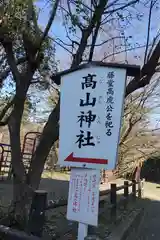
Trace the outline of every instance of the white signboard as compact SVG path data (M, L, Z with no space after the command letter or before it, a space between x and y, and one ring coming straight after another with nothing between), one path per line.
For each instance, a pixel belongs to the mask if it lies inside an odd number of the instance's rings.
M115 167L117 156L117 146L118 148L122 112L124 97L126 74L126 70L124 69L99 66L92 66L87 68L82 69L66 74L61 77L61 93L60 116L60 132L59 155L59 164L64 166L83 167L97 169L114 169Z
M99 194L100 170L84 169L72 169L71 171L71 175L69 189L68 203L67 210L67 219L72 220L74 220L82 223L89 224L95 226L97 226L98 222L98 216Z

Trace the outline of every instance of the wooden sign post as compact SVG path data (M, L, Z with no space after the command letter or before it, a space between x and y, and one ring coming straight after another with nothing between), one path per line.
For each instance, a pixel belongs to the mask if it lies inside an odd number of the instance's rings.
M103 169L113 170L116 165L118 147L123 106L126 80L126 76L130 72L129 76L133 74L133 67L128 65L103 63L95 63L85 64L73 69L67 70L59 74L61 79L60 124L59 158L59 164L62 166L67 166L72 167L69 191L67 214L67 218L79 222L78 240L84 240L87 234L88 225L97 226L98 222L99 182L100 184L100 170ZM137 69L139 72L139 67Z

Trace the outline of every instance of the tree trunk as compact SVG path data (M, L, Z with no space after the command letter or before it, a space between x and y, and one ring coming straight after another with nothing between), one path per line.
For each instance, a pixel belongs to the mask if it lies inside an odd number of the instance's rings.
M48 120L44 128L40 141L38 145L31 161L31 162L27 178L27 183L31 185L31 187L35 190L38 188L45 163L46 160L50 150L56 140L58 139L59 135L59 118L60 106L60 102L58 102L55 108L50 115Z
M20 198L23 195L22 192L24 189L24 185L26 178L25 169L22 160L21 150L20 137L20 113L21 109L18 110L15 108L12 113L9 120L8 125L10 135L11 153L11 159L13 175L13 200L11 208L12 212L12 217L18 221L21 217L22 215L22 218L25 218L25 208L23 204L23 200L21 203Z
M25 169L22 160L21 148L20 135L20 125L21 121L20 116L20 112L21 110L14 109L10 117L8 124L9 131L10 135L11 153L11 160L13 171L13 172L19 180L24 182L25 180ZM19 114L19 118L18 116Z
M11 207L11 211L10 211L12 219L17 222L15 224L19 226L17 227L23 230L27 225L28 215L30 207L33 194L31 187L24 182L19 180L16 176L15 174L13 177L13 199Z
M9 133L10 137L11 153L11 159L13 175L13 199L11 208L12 210L12 215L14 215L14 218L18 220L19 223L20 221L26 217L25 213L25 209L26 201L29 199L28 196L31 192L31 191L28 185L27 187L26 180L26 174L25 169L22 158L21 147L20 133L21 121L23 113L24 108L24 104L26 97L27 92L29 85L30 77L29 75L25 77L21 77L21 84L17 87L16 92L16 94L14 102L14 107L12 112L9 118L8 125ZM26 196L27 193L27 198Z
M35 153L31 161L29 172L27 178L27 183L31 185L33 189L37 189L39 185L41 177L47 157L52 146L59 136L59 119L60 103L59 101L55 108L50 115L48 120L44 128L39 144L36 149ZM107 3L107 0L102 0L98 5L93 16L91 21L87 29L82 32L82 35L81 42L74 57L72 62L71 67L75 67L79 65L81 63L83 54L85 50L87 43L87 41L93 30L97 22L99 22L104 11L105 7Z
M41 175L43 171L45 163L46 160L50 150L56 140L58 139L59 135L59 117L60 107L60 103L59 101L55 108L50 115L48 120L45 126L39 143L37 147L33 157L31 161L29 172L27 178L27 182L33 189L37 189L40 183ZM97 7L92 19L92 20L87 29L83 31L80 45L75 55L74 56L73 61L71 65L71 67L75 67L79 65L80 64L82 60L82 56L85 50L87 43L87 41L93 30L97 21L98 23L100 19L107 3L107 0L102 0Z

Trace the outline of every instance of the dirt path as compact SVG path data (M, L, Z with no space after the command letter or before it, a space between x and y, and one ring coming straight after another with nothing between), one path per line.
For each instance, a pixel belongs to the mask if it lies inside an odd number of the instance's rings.
M41 180L40 189L45 190L48 192L48 199L57 199L62 197L63 198L67 198L69 186L69 175L65 174L61 174L55 173L53 177L53 179L49 178L44 178ZM1 205L5 206L9 205L12 199L12 186L11 182L7 181L1 181L0 184L0 207ZM100 185L100 190L107 190L110 186L110 184L104 184ZM123 180L119 179L117 179L111 182L117 182L117 186L122 185L123 185Z
M136 233L134 232L129 236L128 236L127 240L159 240L160 238L160 185L156 184L146 183L145 186L145 197L142 203L145 210L144 213L144 215Z

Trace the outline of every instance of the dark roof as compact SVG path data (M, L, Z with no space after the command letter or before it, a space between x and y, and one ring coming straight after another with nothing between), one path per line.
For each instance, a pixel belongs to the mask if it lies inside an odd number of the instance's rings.
M89 67L90 66L98 66L109 67L118 68L122 68L127 70L127 76L131 76L136 77L134 76L140 75L140 66L136 65L125 64L115 63L106 63L97 61L93 61L89 63L85 63L73 68L68 69L57 73L57 74L51 76L51 79L56 83L59 85L60 83L60 77L66 74L68 74L77 70L78 70Z

